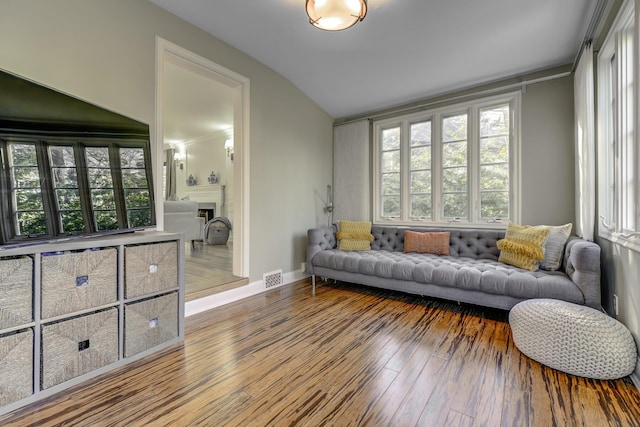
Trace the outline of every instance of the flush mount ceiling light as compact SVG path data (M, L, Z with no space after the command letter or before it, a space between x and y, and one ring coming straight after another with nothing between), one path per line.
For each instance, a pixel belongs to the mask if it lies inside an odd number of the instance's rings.
M329 31L337 31L346 29L363 20L367 12L367 0L306 0L306 11L309 17L310 24L318 28Z

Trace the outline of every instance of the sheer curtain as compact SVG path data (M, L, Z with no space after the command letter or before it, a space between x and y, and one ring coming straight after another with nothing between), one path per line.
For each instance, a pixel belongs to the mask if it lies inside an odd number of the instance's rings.
M341 125L334 127L333 198L333 222L335 223L340 220L371 221L371 186L369 121L365 119L355 122Z
M166 180L165 195L165 200L170 201L177 200L176 189L176 163L174 159L175 155L175 149L172 148L165 150Z
M595 224L595 147L594 75L593 49L590 43L584 47L580 60L576 69L574 81L575 137L576 166L575 171L576 198L575 202L576 212L576 225L575 230L577 235L587 240L593 240Z

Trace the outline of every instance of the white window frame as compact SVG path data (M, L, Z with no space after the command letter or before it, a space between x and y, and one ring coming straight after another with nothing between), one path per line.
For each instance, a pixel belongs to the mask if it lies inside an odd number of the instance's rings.
M521 119L521 92L517 91L409 114L375 121L373 125L373 220L376 224L391 225L454 227L467 227L471 225L478 228L505 229L509 221L520 222L521 201L519 195L521 176ZM480 140L479 111L485 108L508 104L510 108L509 125L510 129L509 148L509 218L491 219L480 219L480 171L479 144ZM467 131L468 135L468 190L469 212L468 218L453 219L442 217L442 159L441 126L442 118L456 115L461 113L468 113ZM432 206L433 218L413 219L409 217L409 189L410 124L428 120L432 121ZM400 149L401 163L401 216L397 218L382 218L381 187L381 135L383 130L399 126L401 131L401 145Z
M638 134L635 130L640 122L638 114L638 103L640 88L638 82L638 26L635 15L635 5L633 0L627 0L622 6L598 54L597 68L598 76L597 84L598 96L597 122L598 128L598 184L599 197L598 205L600 220L598 231L599 236L608 240L640 252L640 148L637 138ZM633 47L629 50L625 45L624 33L631 34ZM633 86L631 91L625 90L629 84L629 78Z

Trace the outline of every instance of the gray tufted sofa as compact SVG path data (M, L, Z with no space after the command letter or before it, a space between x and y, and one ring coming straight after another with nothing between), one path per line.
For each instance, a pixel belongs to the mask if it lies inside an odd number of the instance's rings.
M540 270L531 272L498 262L499 252L496 243L505 236L503 230L444 228L408 228L374 225L371 230L375 240L371 243L371 251L342 251L337 249L336 227L321 227L308 230L307 272L311 274L314 288L316 276L348 282L508 310L521 301L534 298L554 298L600 309L600 247L596 244L572 236L566 244L562 268L557 271ZM404 235L405 230L422 231L450 231L450 256L412 253L403 253Z

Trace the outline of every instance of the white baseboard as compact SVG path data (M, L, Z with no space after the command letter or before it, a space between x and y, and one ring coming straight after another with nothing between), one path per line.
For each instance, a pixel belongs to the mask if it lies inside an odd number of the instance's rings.
M266 291L263 281L259 280L248 284L244 286L219 293L194 300L185 303L185 315L186 317L246 298ZM310 276L302 270L295 271L283 274L283 284L281 285L269 288L269 290L301 280Z

